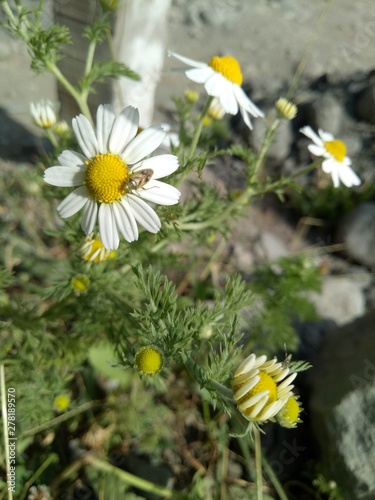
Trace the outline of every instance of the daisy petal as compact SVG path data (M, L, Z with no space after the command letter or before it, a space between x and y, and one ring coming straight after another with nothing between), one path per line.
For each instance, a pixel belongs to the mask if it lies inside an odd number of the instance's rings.
M337 170L337 166L338 166L335 160L330 157L322 162L322 169L325 173L330 174L334 173L332 172L336 170Z
M111 204L103 203L99 207L98 217L100 236L102 242L104 247L109 250L116 250L119 245L119 236L114 215Z
M133 214L138 223L144 227L148 231L152 233L156 233L160 230L161 224L159 218L153 209L145 202L139 198L133 195L128 195L128 201L130 206Z
M174 57L182 62L186 64L197 68L201 68L209 66L206 63L197 61L178 54L171 51L168 51L168 56L170 56Z
M88 119L84 115L80 115L72 120L72 126L78 143L82 151L87 158L90 158L94 156L98 153L98 145L96 137L93 129Z
M335 139L333 135L331 133L325 132L321 129L319 127L318 131L319 135L324 142L329 142L334 140Z
M74 166L76 167L59 166L55 166L47 169L44 173L44 179L48 184L61 187L66 187L83 186L84 178L86 167L83 171L82 167Z
M131 106L127 106L122 112L115 120L109 141L109 149L112 153L117 154L121 154L125 147L136 135L138 129L139 123L139 114L138 109Z
M235 95L232 89L228 89L228 91L227 91L220 96L220 102L225 111L230 114L235 115L238 113L238 109L239 109L237 101L235 97Z
M65 150L59 155L58 160L61 166L74 167L82 165L84 165L86 160L86 157L76 152L71 151L69 150Z
M324 156L325 152L325 150L323 147L315 145L316 144L311 144L307 146L308 149L313 155L318 156Z
M324 147L324 145L323 141L313 130L310 126L306 126L302 128L299 131L307 137L311 139L315 144L319 146Z
M89 199L88 192L86 187L80 187L75 190L71 193L61 202L57 208L59 213L62 218L68 218L76 213L86 204Z
M340 169L339 171L339 175L342 183L347 187L358 186L362 183L360 179L357 175L351 168L349 165L347 165L343 164Z
M227 90L231 90L229 83L221 74L214 72L207 80L204 85L207 92L210 96L220 97L220 101L225 110L227 111L224 105L221 101L221 96L227 93Z
M162 142L166 135L160 125L155 125L144 130L133 139L126 147L121 155L123 160L128 164L133 164L138 162L147 156L155 150Z
M95 200L89 199L84 207L82 219L81 226L87 236L93 231L97 220L98 206Z
M185 71L185 74L188 78L196 83L205 83L209 77L215 74L216 74L212 68L207 66L208 67L200 68L196 68Z
M240 86L233 84L233 91L235 95L238 102L240 109L241 107L243 108L253 116L256 117L264 117L264 113L253 103Z
M119 202L114 203L114 212L118 229L127 241L130 242L138 240L138 228L131 208L127 199L123 199Z
M108 141L115 119L115 115L112 106L107 104L108 105L101 105L98 107L96 124L97 132L98 148L98 152L103 154L108 151Z
M155 180L151 179L147 184L145 188L137 190L137 194L142 198L157 204L166 205L173 205L177 203L179 199L181 193L174 187L168 184Z
M337 169L333 169L331 173L332 181L335 188L338 188L340 184L340 179L339 170Z
M178 163L178 159L175 155L165 154L163 155L159 155L145 160L132 169L132 171L136 171L146 169L152 169L153 171L152 179L162 178L171 174L176 171L179 165Z

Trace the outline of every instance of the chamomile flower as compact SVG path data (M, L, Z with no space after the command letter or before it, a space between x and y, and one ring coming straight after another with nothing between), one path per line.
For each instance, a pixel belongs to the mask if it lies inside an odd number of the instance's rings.
M252 130L250 115L257 117L263 117L264 113L249 99L241 87L243 78L239 62L234 57L228 56L221 57L215 56L207 63L197 61L169 51L169 55L174 57L193 68L185 71L186 76L191 80L197 83L203 83L207 92L210 96L217 97L221 105L225 112L230 114L235 115L240 111L246 125Z
M233 394L239 409L247 420L261 424L275 417L280 411L286 403L292 394L293 385L290 385L296 376L296 373L289 375L289 368L284 366L274 358L268 362L265 355L257 357L255 354L250 354L235 371L232 382Z
M162 353L157 347L153 346L144 346L136 353L135 358L135 366L138 370L138 371L144 375L154 375L160 371L163 366L164 362L164 358Z
M174 172L178 167L178 160L176 156L167 154L147 158L162 142L165 137L165 133L160 126L152 126L137 134L139 122L139 114L136 108L129 106L116 118L111 105L100 105L97 110L96 133L86 116L80 115L73 119L72 127L83 154L74 151L66 150L58 158L60 165L48 168L45 172L45 181L51 185L63 187L77 187L58 206L59 215L65 219L83 209L81 225L87 236L92 232L98 219L100 238L105 248L109 250L117 250L121 234L129 243L138 239L138 223L151 233L157 233L161 226L160 219L146 201L163 205L172 205L178 202L180 193L176 188L158 180Z
M318 135L314 132L310 126L306 126L300 129L301 132L315 143L308 145L308 149L313 155L325 158L322 163L322 170L326 173L331 175L334 187L339 187L340 181L347 187L357 186L361 184L361 180L351 168L351 159L346 154L347 149L345 143L339 140L335 139L333 135L318 128Z
M57 105L53 104L50 100L42 100L35 103L30 103L30 112L32 116L33 120L35 124L42 128L49 128L54 126L57 122L57 113L56 111Z
M96 263L105 261L109 258L114 258L116 253L113 249L112 251L106 249L99 238L94 238L91 236L87 236L84 243L80 249L82 258L87 261Z

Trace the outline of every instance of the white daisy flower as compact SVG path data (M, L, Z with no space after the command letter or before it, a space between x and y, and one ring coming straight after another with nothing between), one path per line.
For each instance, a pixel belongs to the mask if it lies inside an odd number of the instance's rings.
M180 193L176 188L158 180L174 172L178 167L178 159L175 155L166 154L143 159L159 147L165 137L165 133L160 126L152 126L137 134L139 122L139 114L136 108L129 106L116 118L111 105L100 105L97 111L96 134L87 117L80 115L73 119L72 127L83 154L66 150L58 158L60 165L48 168L45 172L45 181L52 185L64 187L78 187L59 204L58 209L61 217L68 218L83 208L83 215L81 225L87 236L92 232L98 219L100 238L105 248L109 250L117 250L120 233L129 243L138 239L138 223L150 232L157 233L161 226L159 218L155 212L144 200L163 205L172 205L178 202Z
M306 126L300 129L300 132L312 140L314 144L308 145L308 149L313 155L325 158L322 163L322 168L325 173L331 174L334 187L338 188L340 181L347 187L357 186L361 184L361 180L351 168L351 159L345 155L347 149L345 143L339 140L335 139L333 135L322 130L318 129L319 136L314 132L310 126Z
M42 128L49 128L53 126L57 123L57 109L58 105L54 104L49 100L42 100L35 103L30 103L30 112L32 116L33 120L35 124Z
M197 83L203 83L208 94L219 99L221 105L227 114L237 115L239 109L247 126L252 129L250 115L257 117L263 117L264 113L249 99L241 87L243 78L239 63L234 57L228 56L221 57L217 56L213 57L208 64L203 62L196 61L172 52L168 52L169 55L174 57L193 68L185 71L186 76L191 80Z
M297 374L295 373L289 375L289 368L284 366L275 358L269 361L265 355L257 357L255 354L250 354L241 364L236 370L232 381L233 395L238 405L240 412L250 421L262 424L275 417L283 407L292 395L293 384L291 385Z

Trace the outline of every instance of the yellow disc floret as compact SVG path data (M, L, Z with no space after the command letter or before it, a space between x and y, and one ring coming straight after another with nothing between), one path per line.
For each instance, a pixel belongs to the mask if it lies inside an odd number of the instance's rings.
M283 408L279 412L276 417L279 424L284 427L288 428L292 428L296 427L297 423L301 422L299 416L302 409L300 404L295 396L290 396Z
M328 153L330 153L337 161L342 162L344 159L346 155L346 151L347 149L345 143L339 140L335 140L331 141L328 141L324 143L324 145Z
M59 394L54 400L53 405L55 410L59 412L64 412L68 407L70 403L70 398L68 395L64 394Z
M240 405L254 396L266 390L270 391L268 392L268 398L266 406L276 401L277 395L277 387L272 377L265 372L261 370L257 375L260 379L253 388L246 393L238 402L239 406ZM245 410L246 413L251 413L253 406ZM234 386L234 391L238 390L239 386Z
M125 193L125 186L129 181L129 174L127 166L118 155L107 153L105 154L99 154L86 163L88 165L85 176L85 184L90 193L98 202L107 203L111 203L119 199Z
M243 81L243 78L239 62L233 57L229 56L222 56L224 57L214 56L208 64L216 71L221 74L230 81L238 85L241 85Z
M137 353L135 357L135 366L142 374L147 375L154 375L162 368L163 364L163 356L159 349L153 346L145 346L140 349Z

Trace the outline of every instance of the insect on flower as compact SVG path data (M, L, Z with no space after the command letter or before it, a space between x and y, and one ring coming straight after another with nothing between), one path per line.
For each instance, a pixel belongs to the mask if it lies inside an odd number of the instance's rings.
M137 171L132 175L129 181L126 186L130 191L135 190L137 190L143 188L151 179L154 172L152 169L148 168L143 170Z

